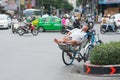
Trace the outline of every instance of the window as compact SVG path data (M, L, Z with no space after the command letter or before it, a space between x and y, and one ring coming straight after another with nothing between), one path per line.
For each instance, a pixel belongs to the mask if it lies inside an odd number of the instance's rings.
M50 22L50 18L43 18L43 22Z
M52 19L53 22L56 22L61 21L59 19L55 18Z

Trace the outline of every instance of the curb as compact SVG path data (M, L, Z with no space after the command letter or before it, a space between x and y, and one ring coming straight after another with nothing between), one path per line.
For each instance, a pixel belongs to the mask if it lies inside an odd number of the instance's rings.
M94 65L89 63L91 62L88 62L84 63L83 69L84 67L84 72L87 74L116 74L120 73L120 65Z

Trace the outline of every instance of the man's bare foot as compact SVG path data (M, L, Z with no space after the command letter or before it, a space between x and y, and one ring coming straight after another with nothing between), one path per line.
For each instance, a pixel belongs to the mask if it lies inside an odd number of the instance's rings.
M57 40L55 37L54 42L58 44L59 43L58 38Z

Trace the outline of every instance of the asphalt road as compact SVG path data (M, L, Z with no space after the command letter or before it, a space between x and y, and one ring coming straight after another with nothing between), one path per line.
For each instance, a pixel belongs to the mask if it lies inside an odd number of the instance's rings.
M20 36L17 34L12 34L11 30L10 29L8 30L0 30L0 80L120 80L120 76L119 74L115 75L86 75L83 71L83 62L78 63L76 60L74 63L74 65L69 66L65 66L62 61L61 52L61 51L58 47L53 41L54 38L60 38L64 35L57 31L52 32L50 31L45 32L43 33L39 33L38 36L34 36L31 34L25 34L24 36ZM100 34L99 30L99 26L98 24L94 26L96 30L99 35L100 39L105 43L112 41L120 41L120 34L112 33Z

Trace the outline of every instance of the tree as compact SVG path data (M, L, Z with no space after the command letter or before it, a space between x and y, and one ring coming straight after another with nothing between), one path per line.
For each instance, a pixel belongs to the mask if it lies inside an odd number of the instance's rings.
M63 7L65 10L69 11L73 10L73 6L66 1L65 0Z
M49 9L50 7L51 6L57 8L57 9L62 8L66 9L67 10L72 10L73 8L74 7L70 4L69 4L67 0L37 0L38 5L40 6L44 6L46 8L44 9Z

